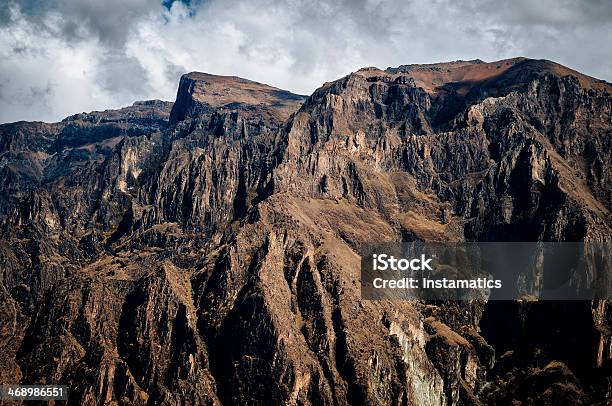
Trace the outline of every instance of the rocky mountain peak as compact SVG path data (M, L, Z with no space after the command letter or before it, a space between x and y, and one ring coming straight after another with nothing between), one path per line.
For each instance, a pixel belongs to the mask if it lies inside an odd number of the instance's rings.
M411 78L415 81L416 86L435 96L453 91L462 96L468 95L472 89L485 90L495 88L505 93L525 84L538 76L549 75L559 78L566 77L574 77L583 89L595 89L611 92L612 86L608 82L591 77L554 62L542 59L540 60L521 57L507 59L490 62L485 62L479 59L466 61L462 60L441 63L401 65L397 67L389 67L384 70L373 67L369 67L358 70L355 74L371 78L376 76L389 78L394 80L403 76Z
M170 123L175 123L189 117L211 109L217 109L225 111L242 111L251 115L262 114L269 115L279 121L285 120L298 109L306 97L299 95L264 84L234 76L222 76L196 72L192 72L182 76L180 81L175 105L170 116Z

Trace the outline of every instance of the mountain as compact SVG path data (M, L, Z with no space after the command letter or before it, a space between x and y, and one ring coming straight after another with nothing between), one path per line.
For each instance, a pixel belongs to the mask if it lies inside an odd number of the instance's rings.
M0 125L0 269L0 383L60 383L70 386L70 404L479 404L604 404L612 399L612 307L608 301L361 301L359 248L371 241L610 241L612 85L548 61L516 58L487 64L479 60L380 69L366 68L324 85L307 98L241 78L192 73L182 76L175 103L140 102L121 110L74 115L59 123L17 123Z

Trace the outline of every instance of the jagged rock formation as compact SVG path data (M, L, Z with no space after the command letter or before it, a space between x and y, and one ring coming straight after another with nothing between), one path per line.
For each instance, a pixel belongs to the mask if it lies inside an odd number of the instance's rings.
M604 403L612 397L611 306L606 302L422 302L360 301L358 248L367 241L551 240L555 241L610 240L612 86L551 62L518 58L490 63L479 61L364 69L323 86L307 98L243 79L192 73L182 77L175 103L143 102L122 110L76 115L56 124L20 123L0 125L0 270L0 383L60 383L70 385L72 404L413 404Z

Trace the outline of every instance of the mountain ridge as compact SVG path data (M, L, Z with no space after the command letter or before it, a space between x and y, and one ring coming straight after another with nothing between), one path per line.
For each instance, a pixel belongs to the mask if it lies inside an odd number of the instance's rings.
M307 98L244 79L193 73L182 76L175 104L144 104L121 110L77 115L65 124L1 125L0 176L0 264L4 270L0 293L0 383L69 383L71 403L184 404L463 404L529 402L544 404L605 402L611 398L609 370L611 363L610 302L453 302L363 301L359 289L359 247L371 241L610 241L610 124L612 100L608 89L583 87L579 78L515 62L526 69L511 75L486 76L498 66L476 62L477 72L461 71L435 91L430 67L403 68L409 72L359 71L324 85ZM524 281L537 289L546 275L527 275ZM466 87L451 85L468 77L479 80Z

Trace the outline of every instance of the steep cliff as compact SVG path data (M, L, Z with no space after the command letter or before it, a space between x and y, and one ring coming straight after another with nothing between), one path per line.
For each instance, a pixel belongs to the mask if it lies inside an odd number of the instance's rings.
M366 68L321 87L307 98L240 78L191 73L182 77L175 103L141 102L120 111L76 115L56 124L21 123L0 125L0 217L0 295L0 383L60 383L70 385L72 403L191 404L408 404L606 403L612 396L611 306L606 302L455 302L361 301L358 248L369 241L610 241L612 86L548 61L517 58L488 64L478 60L428 65L409 65L386 69Z

